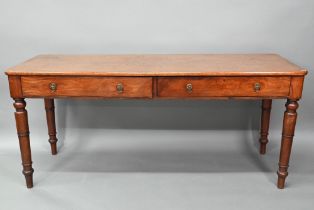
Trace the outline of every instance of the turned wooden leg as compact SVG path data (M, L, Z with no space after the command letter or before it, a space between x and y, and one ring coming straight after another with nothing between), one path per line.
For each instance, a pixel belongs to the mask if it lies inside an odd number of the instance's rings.
M57 146L56 144L58 140L56 137L56 132L55 117L55 113L54 108L55 110L54 103L54 99L46 99L46 98L44 99L45 105L46 115L48 130L49 140L48 140L51 146L51 151L52 155L56 155L57 153Z
M16 110L15 115L17 132L18 134L20 148L22 161L23 169L23 173L25 177L26 181L27 188L32 188L33 186L33 173L34 171L32 167L31 150L30 146L29 131L27 112L25 108L26 106L26 102L21 98L17 99L13 99L15 100L14 106Z
M278 176L278 180L277 185L278 188L283 189L285 185L285 180L288 175L288 169L290 156L291 152L294 133L297 117L297 113L296 111L298 107L298 102L294 100L289 100L288 98L286 105L286 110L284 114L283 127L281 145L279 161L279 168L277 172Z
M262 110L261 119L260 138L259 140L260 144L260 154L265 154L266 152L266 145L268 142L268 136L270 117L272 101L271 99L265 99L263 100L262 101Z

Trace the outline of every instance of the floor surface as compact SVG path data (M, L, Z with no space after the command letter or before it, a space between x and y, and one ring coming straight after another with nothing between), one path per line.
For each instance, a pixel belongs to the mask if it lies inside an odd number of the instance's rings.
M279 133L270 136L271 141L268 146L267 154L263 156L258 155L257 132L247 131L178 131L148 130L144 131L134 130L81 130L70 129L65 133L61 134L62 139L59 143L59 154L55 156L49 155L49 144L43 144L38 136L32 137L33 166L35 170L34 177L34 188L27 189L24 184L24 178L21 172L20 156L17 143L15 148L5 148L0 150L0 187L1 210L20 209L38 209L42 210L59 209L76 210L83 209L134 210L163 209L167 210L236 209L314 209L314 203L314 142L304 135L301 140L295 140L286 189L280 191L276 187L276 175L280 138Z

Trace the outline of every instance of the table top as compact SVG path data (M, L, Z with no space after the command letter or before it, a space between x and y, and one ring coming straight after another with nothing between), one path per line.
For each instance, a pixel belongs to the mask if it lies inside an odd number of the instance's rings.
M6 75L67 75L90 76L276 76L281 75L302 76L307 74L307 70L296 65L290 62L284 58L276 54L175 54L170 55L162 54L147 54L143 55L39 55L23 63L11 68L6 71Z

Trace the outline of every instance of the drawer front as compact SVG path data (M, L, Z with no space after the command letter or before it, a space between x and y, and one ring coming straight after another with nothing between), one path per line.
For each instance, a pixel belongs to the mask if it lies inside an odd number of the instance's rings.
M158 96L161 97L257 97L261 96L270 97L281 97L288 96L289 92L290 82L290 77L160 77L157 82Z
M60 96L89 97L97 97L120 98L152 98L152 77L83 77L65 76L61 77L55 76L26 76L21 78L22 87L23 95L26 97L38 97L49 96L56 97Z

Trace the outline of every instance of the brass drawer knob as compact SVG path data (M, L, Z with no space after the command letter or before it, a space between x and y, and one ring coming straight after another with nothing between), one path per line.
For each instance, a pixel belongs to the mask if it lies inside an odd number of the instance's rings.
M57 84L55 83L50 83L49 85L49 89L53 92L55 92L57 89Z
M122 83L118 83L116 86L116 89L118 93L122 93L124 90L123 84Z
M255 83L254 86L254 91L257 92L261 90L261 84L259 83Z
M186 86L186 91L189 93L191 93L193 89L193 87L191 83L188 83Z

